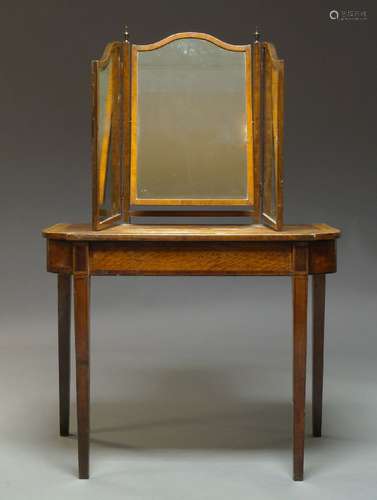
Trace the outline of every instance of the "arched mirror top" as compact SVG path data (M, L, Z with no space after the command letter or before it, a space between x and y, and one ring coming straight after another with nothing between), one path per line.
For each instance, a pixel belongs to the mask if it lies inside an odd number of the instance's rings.
M275 46L270 42L264 42L263 44L265 48L266 53L266 57L268 57L271 61L271 62L277 69L281 67L280 66L284 64L284 60L280 59L279 60Z
M190 39L194 39L203 40L211 43L223 49L235 52L244 52L250 49L250 45L237 45L228 43L223 41L219 39L214 36L208 34L196 32L184 32L171 35L159 41L150 44L140 45L133 45L134 51L147 51L156 50L161 48L177 40Z
M109 42L106 46L101 57L97 62L98 62L99 69L105 69L108 65L112 59L116 50L121 47L121 42L115 41L113 42Z

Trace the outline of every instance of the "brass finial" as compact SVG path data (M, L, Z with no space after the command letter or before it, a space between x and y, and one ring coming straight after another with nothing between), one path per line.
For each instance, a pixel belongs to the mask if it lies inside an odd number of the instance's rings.
M129 36L128 27L126 24L124 34L124 38L125 42L129 42Z
M256 27L256 29L254 33L254 41L255 43L259 43L261 34L258 30L258 27Z

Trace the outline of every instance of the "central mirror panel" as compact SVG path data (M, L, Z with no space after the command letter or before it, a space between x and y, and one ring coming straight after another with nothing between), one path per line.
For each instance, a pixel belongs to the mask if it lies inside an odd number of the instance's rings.
M169 38L155 44L143 46L133 46L132 75L131 178L131 205L246 205L253 206L254 196L252 150L251 85L250 46L238 46L226 44L208 35L205 39L188 37L169 40Z

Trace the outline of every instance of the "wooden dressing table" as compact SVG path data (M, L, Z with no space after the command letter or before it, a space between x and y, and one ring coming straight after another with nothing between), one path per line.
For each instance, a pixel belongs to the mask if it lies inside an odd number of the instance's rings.
M325 274L336 272L336 241L341 232L325 224L303 225L282 225L282 103L283 65L270 44L260 43L258 32L253 46L232 46L206 34L184 33L171 36L155 44L131 47L127 35L124 43L116 42L107 47L103 59L92 64L93 128L93 224L57 224L42 231L47 243L47 271L58 274L60 435L69 435L71 276L74 283L74 301L79 478L89 478L90 327L90 276L125 275L291 276L293 291L293 480L303 480L307 335L307 300L308 276L312 275L313 329L313 436L321 436L322 408L324 317L325 303ZM241 61L240 70L244 72L246 93L239 102L245 102L247 112L242 114L242 140L238 136L240 128L235 127L235 143L231 150L221 142L217 162L228 181L217 183L192 165L189 176L179 186L171 184L165 196L161 195L180 160L175 156L161 184L154 174L157 165L167 166L155 157L166 155L166 149L159 146L166 138L161 131L157 145L150 136L146 153L140 140L141 131L148 136L149 109L140 110L140 94L150 83L150 74L166 66L167 57L179 58L179 71L182 71L184 56L200 54L200 71L225 71L234 76L236 61ZM140 213L155 216L192 215L196 215L243 216L245 211L264 224L200 225L144 225L129 223ZM208 52L220 50L225 54L224 65L215 57L213 64L201 64ZM99 71L108 69L112 64L104 92ZM150 51L158 57L147 59L144 68L139 55ZM158 73L156 92L160 92L165 73ZM223 155L234 155L234 162L221 164ZM231 84L218 91L223 102ZM186 146L177 138L175 142L188 157ZM170 50L163 57L159 57L159 50L166 47ZM194 196L189 191L194 185L200 195ZM204 195L209 185L213 198ZM147 153L154 147L154 155L151 161ZM166 88L175 79L170 74ZM211 132L217 126L205 124ZM143 84L143 70L148 77ZM124 224L113 225L123 218ZM174 189L182 190L174 197ZM231 102L236 98L232 89ZM239 58L230 59L234 52ZM172 113L178 112L176 103Z

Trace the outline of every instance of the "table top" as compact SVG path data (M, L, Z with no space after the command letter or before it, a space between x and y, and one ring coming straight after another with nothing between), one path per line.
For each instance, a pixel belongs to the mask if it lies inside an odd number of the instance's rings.
M60 223L47 228L42 231L43 236L50 239L77 241L300 241L329 240L337 238L341 235L340 230L325 224L299 225L285 225L282 231L276 231L262 225L230 225L214 226L192 225L147 225L125 224L114 226L110 228L94 232L89 224L68 224Z

